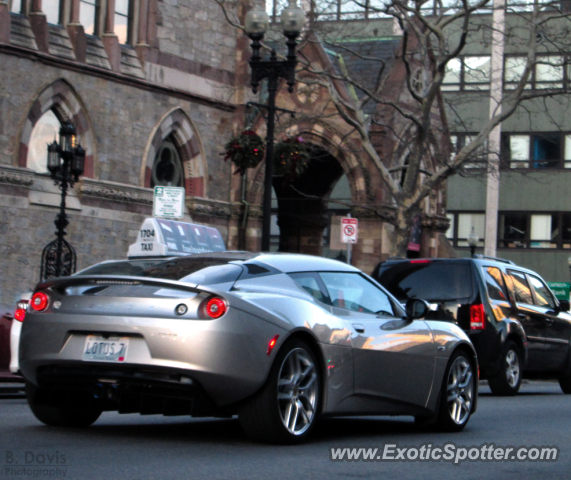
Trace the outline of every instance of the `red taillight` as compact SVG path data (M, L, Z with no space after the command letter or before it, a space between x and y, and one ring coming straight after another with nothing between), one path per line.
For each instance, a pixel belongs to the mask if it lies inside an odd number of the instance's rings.
M410 263L415 264L420 264L429 263L432 261L428 259L420 259L418 260L410 260Z
M219 318L224 315L227 309L226 304L221 298L217 297L212 297L207 303L205 309L208 316L215 319Z
M470 306L470 330L479 330L485 328L485 312L483 304L478 304Z
M22 300L17 303L17 306L14 314L14 318L19 321L22 322L24 321L27 308L28 304L28 301L26 301Z
M268 344L267 355L269 356L271 353L276 344L279 337L279 335L275 335L270 341Z
M31 299L30 304L33 310L40 312L45 310L47 307L49 302L49 298L48 297L45 293L41 292L38 292L33 295Z

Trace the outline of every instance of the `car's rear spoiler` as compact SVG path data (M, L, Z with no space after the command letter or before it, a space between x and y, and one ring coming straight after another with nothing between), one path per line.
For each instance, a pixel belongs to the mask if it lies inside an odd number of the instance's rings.
M76 275L78 276L60 277L47 280L36 285L35 292L41 290L49 289L61 292L67 288L76 286L101 285L113 286L114 285L130 285L137 286L139 285L152 286L163 288L168 288L196 293L209 289L198 288L198 284L189 284L174 280L161 279L145 277L105 275L94 275L86 276Z

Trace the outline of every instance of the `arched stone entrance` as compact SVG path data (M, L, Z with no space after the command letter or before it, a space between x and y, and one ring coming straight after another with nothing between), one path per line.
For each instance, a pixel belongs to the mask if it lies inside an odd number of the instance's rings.
M334 156L322 148L311 144L311 157L306 170L295 178L288 180L283 177L275 177L273 183L274 190L277 201L277 223L280 231L279 244L279 251L321 255L325 228L329 227L328 204L328 199L334 187L344 173L342 166Z

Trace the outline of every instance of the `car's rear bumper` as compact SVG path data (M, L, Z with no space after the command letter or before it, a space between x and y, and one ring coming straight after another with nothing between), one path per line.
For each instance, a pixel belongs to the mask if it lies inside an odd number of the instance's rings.
M274 355L268 355L268 343L276 334L280 336L275 352L286 337L284 329L258 318L235 309L222 318L215 320L181 320L133 317L52 315L48 314L29 314L21 331L20 354L20 367L25 379L36 385L52 383L65 384L66 379L77 383L83 376L89 384L104 383L110 371L125 384L140 383L140 379L146 379L149 385L159 384L188 390L191 385L200 385L217 406L230 405L249 396L262 386L268 374ZM86 336L91 334L125 336L130 338L129 349L124 362L104 362L83 360Z

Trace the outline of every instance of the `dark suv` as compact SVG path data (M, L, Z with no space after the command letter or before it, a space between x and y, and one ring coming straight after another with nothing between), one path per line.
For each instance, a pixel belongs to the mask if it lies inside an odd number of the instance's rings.
M571 393L571 354L570 350L571 326L570 304L568 300L558 300L540 276L532 271L518 266L510 261L476 255L472 258L458 259L425 259L389 260L378 265L371 275L403 303L408 298L421 298L432 304L428 318L456 323L468 334L476 349L480 368L480 378L487 379L493 393L499 395L514 395L518 392L522 378L558 379L564 393Z

